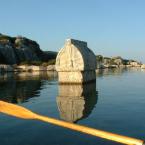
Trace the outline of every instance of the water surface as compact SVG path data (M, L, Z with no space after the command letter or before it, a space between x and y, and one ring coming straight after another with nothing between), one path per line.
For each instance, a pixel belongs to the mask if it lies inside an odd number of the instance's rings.
M88 126L95 128L112 132L137 138L144 139L145 137L145 88L145 71L138 69L117 69L109 70L105 70L97 71L96 76L97 76L96 83L93 83L81 86L82 85L58 85L57 77L56 73L52 72L33 74L29 73L13 74L4 74L0 76L0 100L21 105L39 114L71 122ZM0 144L3 145L48 145L97 145L114 145L118 143L108 141L66 129L39 121L33 120L25 120L13 117L0 113Z

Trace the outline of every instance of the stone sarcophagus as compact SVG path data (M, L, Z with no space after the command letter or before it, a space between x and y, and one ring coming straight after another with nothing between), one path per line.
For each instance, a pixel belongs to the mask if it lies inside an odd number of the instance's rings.
M96 80L96 75L95 71L96 67L96 57L94 53L87 47L87 43L82 41L71 39L67 39L64 46L59 52L56 59L56 70L58 73L59 84L60 83L71 83L80 84Z

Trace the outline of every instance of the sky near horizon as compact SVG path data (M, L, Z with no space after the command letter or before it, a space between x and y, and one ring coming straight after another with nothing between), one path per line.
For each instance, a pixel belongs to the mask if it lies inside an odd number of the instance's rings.
M64 44L65 39L72 38L87 41L88 43L88 47L92 49L95 54L101 54L108 57L113 56L121 56L125 58L131 58L136 59L145 63L145 4L145 0L0 0L0 33L6 34L12 36L22 35L38 42L42 50L58 51Z

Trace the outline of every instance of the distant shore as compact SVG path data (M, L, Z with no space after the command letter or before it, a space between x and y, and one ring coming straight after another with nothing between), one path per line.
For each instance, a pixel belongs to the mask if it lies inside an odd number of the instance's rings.
M28 65L2 65L1 63L0 68L0 73L16 72L18 73L21 72L32 72L47 71L56 71L55 66L55 65L42 66ZM99 66L101 67L97 66L96 70L102 69L106 69L106 68L110 69L117 68L129 68L133 67L138 68L145 69L145 64L141 64L143 65L101 65Z
M0 65L0 73L5 72L31 72L46 71L55 71L55 65L43 66L29 65Z
M0 34L0 73L11 72L29 72L48 71L55 71L55 64L57 53L58 52L46 51L41 50L39 45L36 41L28 39L28 38L20 36L15 37L7 36L9 35ZM96 69L115 68L122 68L135 67L139 67L143 69L145 69L145 65L138 61L130 59L131 60L125 59L124 60L121 56L111 57L105 57L101 55L96 55L96 60L97 64Z

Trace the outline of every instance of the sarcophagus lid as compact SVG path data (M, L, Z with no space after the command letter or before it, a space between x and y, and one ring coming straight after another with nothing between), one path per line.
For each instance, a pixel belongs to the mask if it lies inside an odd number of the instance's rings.
M92 70L96 69L96 57L92 51L87 47L87 42L71 39L67 39L64 46L59 52L56 59L56 70L59 71L77 71Z

